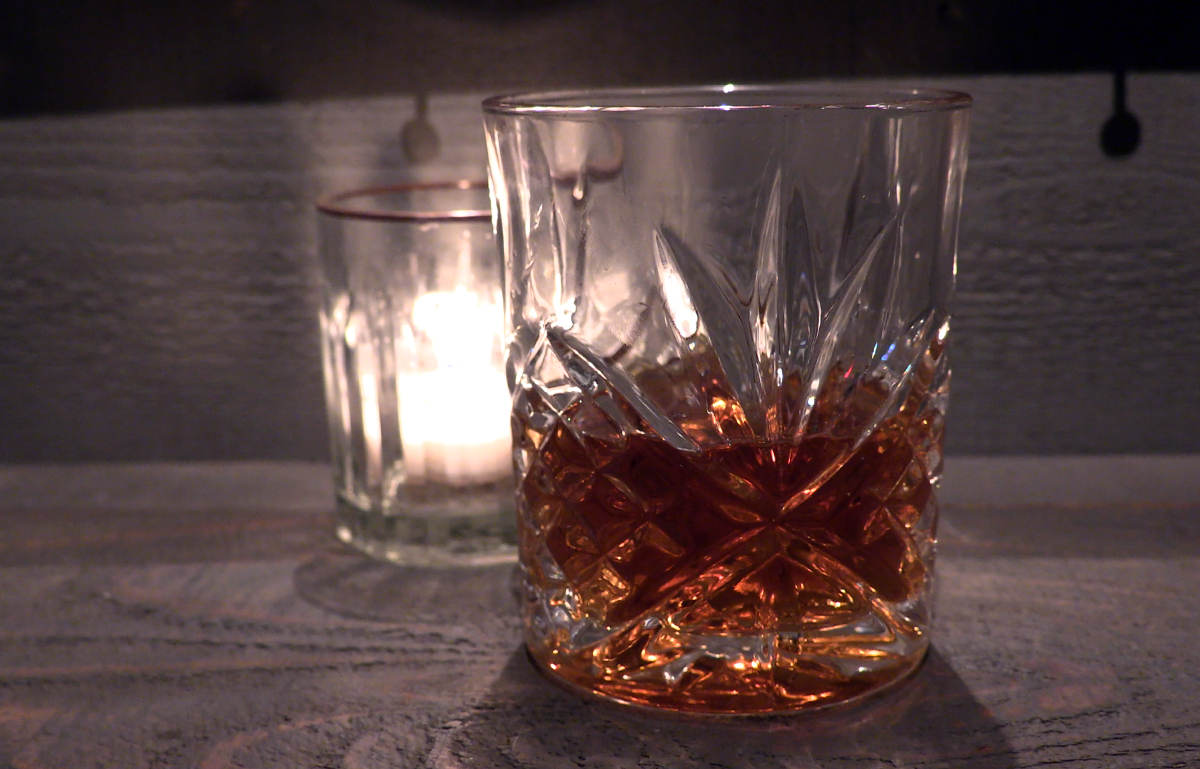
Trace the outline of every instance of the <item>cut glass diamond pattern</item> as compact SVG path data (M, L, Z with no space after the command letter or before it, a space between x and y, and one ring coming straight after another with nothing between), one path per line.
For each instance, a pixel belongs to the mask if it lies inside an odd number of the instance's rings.
M575 686L630 702L709 712L771 712L841 702L902 677L916 666L927 648L944 426L950 371L946 349L965 123L938 113L800 112L753 124L758 142L717 114L690 133L667 122L599 116L567 120L498 117L490 134L511 293L514 463L518 477L527 641L535 659ZM596 174L580 137L596 134L626 155Z

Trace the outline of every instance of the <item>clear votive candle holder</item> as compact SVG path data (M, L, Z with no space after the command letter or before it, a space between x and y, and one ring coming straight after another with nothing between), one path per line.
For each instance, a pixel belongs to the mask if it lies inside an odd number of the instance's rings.
M336 492L337 538L375 557L409 565L476 565L514 560L516 536L511 457L510 402L504 372L501 271L493 236L487 186L483 181L413 184L351 191L325 197L318 203L322 294L320 316L323 363Z

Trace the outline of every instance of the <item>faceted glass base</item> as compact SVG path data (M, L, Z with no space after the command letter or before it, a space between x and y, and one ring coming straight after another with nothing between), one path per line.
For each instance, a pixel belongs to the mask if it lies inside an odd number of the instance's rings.
M478 566L516 561L517 555L515 513L513 507L513 491L510 483L496 483L465 489L425 486L419 501L400 499L393 507L400 512L389 513L363 509L344 499L339 499L337 507L336 535L339 540L373 557L408 566Z
M671 710L697 716L764 716L845 708L892 689L915 673L924 661L930 644L921 642L907 657L890 660L887 665L852 677L834 677L817 673L829 660L796 658L790 668L773 670L769 664L747 675L746 666L718 662L710 666L710 679L725 678L727 686L703 688L684 696L673 686L665 682L640 682L618 681L596 676L595 671L576 665L578 661L556 654L541 657L530 645L531 657L541 672L554 682L574 692L629 706ZM779 640L764 636L743 640L746 645L768 648Z

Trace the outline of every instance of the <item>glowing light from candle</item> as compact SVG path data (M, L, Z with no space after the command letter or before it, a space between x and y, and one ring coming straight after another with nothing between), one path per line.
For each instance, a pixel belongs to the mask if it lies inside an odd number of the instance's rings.
M510 403L505 378L498 359L497 337L501 327L500 307L494 302L483 301L474 293L461 288L452 292L434 292L419 297L412 312L413 325L427 337L437 361L437 370L414 373L400 373L397 378L400 404L401 431L407 483L433 482L459 486L497 481L511 473Z

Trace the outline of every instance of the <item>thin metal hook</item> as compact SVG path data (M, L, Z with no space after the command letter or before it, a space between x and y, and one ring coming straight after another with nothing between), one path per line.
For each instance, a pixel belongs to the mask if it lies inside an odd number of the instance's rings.
M1126 108L1126 74L1123 66L1118 66L1113 72L1113 113L1106 121L1101 132L1100 142L1103 153L1112 158L1120 158L1127 157L1135 151L1140 141L1140 124L1136 117Z

